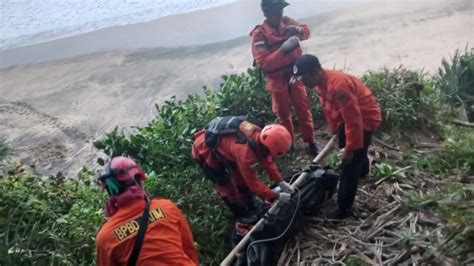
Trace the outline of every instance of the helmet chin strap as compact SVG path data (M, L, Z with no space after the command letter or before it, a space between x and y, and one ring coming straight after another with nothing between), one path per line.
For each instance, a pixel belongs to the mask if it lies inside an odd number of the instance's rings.
M119 162L119 169L112 169L112 159L107 163L105 168L100 175L99 179L105 187L105 188L110 197L111 196L117 195L125 191L129 186L137 185L141 188L141 183L140 181L144 179L144 175L142 170L137 167L136 163L126 158L120 158L119 156L119 161L124 159L127 161L122 162L122 166ZM124 181L119 181L117 178L121 175L126 175L130 178ZM128 165L123 166L124 163L128 163Z
M105 183L105 187L109 195L112 196L117 195L121 193L127 188L133 185L137 184L141 186L138 178L134 177L133 179L126 181L119 181L112 177L111 177L104 179Z
M120 193L120 187L117 181L118 180L116 180L112 178L107 178L105 181L106 185L106 189L109 195L116 195Z

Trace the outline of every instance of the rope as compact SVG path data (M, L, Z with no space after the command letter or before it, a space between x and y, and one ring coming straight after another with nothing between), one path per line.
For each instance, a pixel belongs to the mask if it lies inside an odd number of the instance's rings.
M279 239L283 237L289 229L294 220L294 219L299 208L300 202L300 192L298 188L295 188L295 189L298 193L297 204L295 210L291 219L285 230L278 236L271 238L259 240L252 242L248 245L246 253L247 253L247 257L248 256L250 248L253 245L261 243L274 241Z

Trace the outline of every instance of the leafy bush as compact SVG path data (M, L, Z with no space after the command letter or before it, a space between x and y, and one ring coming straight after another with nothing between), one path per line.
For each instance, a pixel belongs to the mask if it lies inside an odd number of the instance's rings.
M5 265L64 265L93 264L95 260L95 236L99 226L103 221L103 214L102 205L105 199L103 192L85 178L77 181L70 179L52 178L44 180L33 174L16 174L0 180L0 224L1 232L0 264Z
M111 156L115 156L125 154L129 155L140 161L141 165L148 171L157 171L166 166L174 166L185 167L191 163L190 152L194 133L207 125L210 120L217 116L224 115L245 115L261 122L274 121L275 117L271 111L270 96L263 88L263 81L259 79L256 69L249 69L247 73L237 75L223 76L223 82L220 86L220 90L215 92L211 89L205 87L205 97L191 93L186 100L177 100L174 96L160 107L156 106L158 115L156 119L150 122L147 126L137 129L138 133L127 136L115 129L103 139L96 142L94 146Z
M260 74L259 70L255 68L248 68L247 73L243 73L239 75L222 76L223 81L220 85L220 89L215 93L211 90L206 90L207 101L211 103L216 112L212 115L229 115L242 114L254 118L261 118L271 122L275 117L272 112L270 94L265 91L265 83Z
M466 48L463 55L460 50L456 50L450 61L443 59L442 64L435 79L435 85L439 88L444 99L451 107L458 108L464 108L467 113L469 121L474 121L474 47L469 50Z
M463 172L469 174L474 174L474 151L472 148L474 145L474 132L470 129L461 128L456 126L446 125L443 129L445 138L443 145L444 150L438 153L428 155L424 155L413 153L408 153L405 157L414 166L415 170L426 171L437 174L444 174L452 172Z
M441 114L441 104L439 98L439 94L433 87L430 81L426 79L426 75L421 71L408 70L401 67L391 70L386 68L379 71L370 71L363 75L362 79L374 93L382 109L382 117L383 121L380 129L388 132L396 130L402 133L407 130L412 131L416 129L425 130L423 129L439 130L439 126L438 122Z

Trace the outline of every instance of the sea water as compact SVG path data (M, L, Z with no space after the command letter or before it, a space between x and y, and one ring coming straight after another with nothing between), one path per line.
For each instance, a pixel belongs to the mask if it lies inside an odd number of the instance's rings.
M235 2L237 0L0 0L0 50L3 50L75 35L117 25L122 25L153 20L161 17L203 9Z

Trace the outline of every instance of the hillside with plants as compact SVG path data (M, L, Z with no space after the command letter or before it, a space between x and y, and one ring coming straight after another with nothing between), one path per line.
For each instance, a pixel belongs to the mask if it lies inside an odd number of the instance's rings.
M474 49L457 51L449 60L443 61L437 74L430 76L420 70L400 68L366 72L361 78L374 92L382 108L384 120L371 149L372 169L369 177L362 181L354 208L356 218L336 225L327 223L319 217L309 218L304 231L288 242L280 260L281 264L314 263L337 263L355 265L379 263L416 263L437 264L443 262L462 264L474 262L474 129ZM194 133L201 129L214 117L233 114L244 115L265 123L277 121L271 110L269 94L264 90L264 79L256 68L238 75L222 76L222 83L218 89L205 87L202 95L191 94L184 100L172 98L157 107L157 117L145 126L136 128L132 134L117 128L95 143L95 147L110 156L128 155L138 160L148 176L145 185L149 195L168 198L174 201L186 215L191 226L202 264L217 265L229 251L230 215L217 195L210 181L205 178L190 156ZM104 218L102 209L106 196L96 183L96 173L84 168L77 176L65 178L60 175L42 179L32 168L8 160L9 149L3 140L0 144L0 224L1 230L0 265L90 265L95 263L95 235ZM303 151L297 144L295 149L278 163L283 173L288 174L305 166L309 158L302 156ZM316 96L311 92L318 144L321 148L329 138ZM339 164L338 150L326 158L325 164L335 167ZM469 121L458 121L459 113L467 117Z

